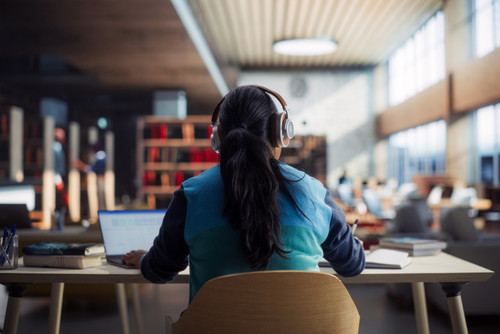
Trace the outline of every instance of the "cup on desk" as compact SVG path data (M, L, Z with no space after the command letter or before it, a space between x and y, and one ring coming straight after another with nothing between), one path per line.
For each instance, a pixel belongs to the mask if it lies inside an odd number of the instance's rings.
M0 270L9 270L18 268L18 235L14 235L10 237L3 240L4 238L0 236Z

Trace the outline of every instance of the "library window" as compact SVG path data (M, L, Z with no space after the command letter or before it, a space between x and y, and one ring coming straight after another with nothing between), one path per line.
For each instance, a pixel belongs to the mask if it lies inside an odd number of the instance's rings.
M497 130L500 128L500 103L478 109L476 116L477 162L479 167L476 179L481 183L498 186L500 183L500 135Z
M475 57L479 58L489 53L500 46L500 0L472 0L472 16L473 36L474 44L473 48Z
M400 184L404 183L411 182L413 175L436 175L445 173L446 165L446 124L444 120L440 120L435 122L430 123L396 133L390 136L388 142L389 147L388 152L388 177L396 179Z
M391 106L400 103L422 91L426 88L445 78L445 32L444 15L442 11L439 11L420 28L400 47L392 54L388 61L388 81L389 103Z

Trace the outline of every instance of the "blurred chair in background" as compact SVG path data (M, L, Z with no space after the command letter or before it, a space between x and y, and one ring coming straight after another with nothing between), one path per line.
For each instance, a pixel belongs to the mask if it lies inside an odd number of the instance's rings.
M424 238L431 239L448 240L451 238L448 234L441 231L434 231L431 229L431 225L434 219L431 210L427 204L426 199L420 196L409 196L408 198L399 204L396 208L396 214L395 219L388 224L388 233L392 236L403 236Z
M462 205L470 207L468 213L470 217L477 217L479 210L471 208L477 203L478 197L476 189L471 187L466 188L454 188L450 198L451 202L455 205Z
M441 209L440 216L440 221L441 231L449 234L452 239L458 241L478 241L481 237L481 233L476 228L471 218L468 213L469 209L466 207L452 207L450 208L445 208Z

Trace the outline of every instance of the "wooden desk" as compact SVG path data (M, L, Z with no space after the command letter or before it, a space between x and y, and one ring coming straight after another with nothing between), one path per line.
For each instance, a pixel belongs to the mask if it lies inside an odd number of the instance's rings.
M452 202L450 198L444 198L438 203L432 204L428 204L431 209L438 209L454 207L461 206L469 207L471 209L480 210L485 211L483 210L488 210L491 208L492 204L491 200L482 198L479 198L474 201L470 205L464 204L457 204Z
M468 333L460 294L460 290L463 284L469 282L479 282L488 280L495 272L452 256L445 253L436 256L422 257L415 257L412 264L401 270L391 269L365 269L359 276L347 278L338 276L346 284L387 283L411 283L414 301L418 333L429 333L424 287L424 283L441 283L446 293L454 333ZM0 272L0 282L7 283L9 290L9 298L5 322L4 333L15 333L23 291L31 282L45 282L52 283L51 306L49 321L49 333L58 333L61 313L63 287L65 283L143 283L147 282L138 270L125 269L105 264L101 267L79 270L44 268L33 268L23 267L21 258L19 268L15 270ZM189 268L177 276L171 283L189 283ZM332 269L324 267L320 270L327 273L336 274Z

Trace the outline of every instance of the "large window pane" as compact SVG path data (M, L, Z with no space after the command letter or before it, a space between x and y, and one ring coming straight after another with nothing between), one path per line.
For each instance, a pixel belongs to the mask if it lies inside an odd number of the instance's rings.
M474 28L474 53L476 57L481 57L489 53L496 48L500 46L500 0L473 0L473 13L472 13Z
M445 173L446 123L442 120L396 133L389 137L389 161L388 165L391 166L388 177L397 179L401 183L410 182L414 174L441 174Z
M494 3L494 20L495 28L494 32L495 38L495 43L496 47L499 47L500 45L500 0L495 0Z
M500 123L500 104L484 107L478 110L476 119L477 147L479 166L480 182L488 184L496 184L499 182L500 172L499 168L500 138L498 131Z
M388 61L389 91L389 104L394 105L400 103L444 78L445 74L444 21L444 15L440 10L418 30L399 48L395 51Z

